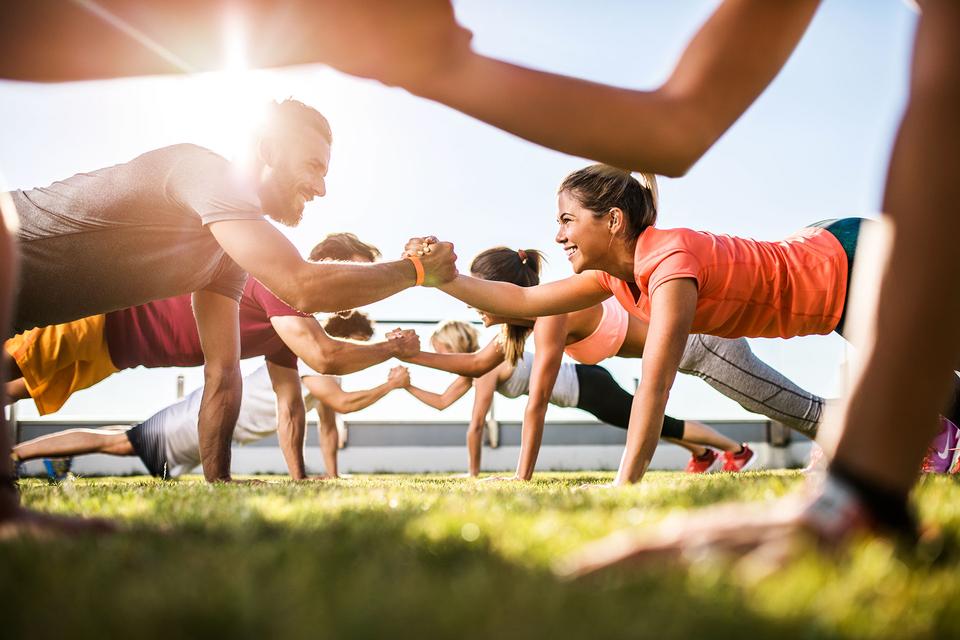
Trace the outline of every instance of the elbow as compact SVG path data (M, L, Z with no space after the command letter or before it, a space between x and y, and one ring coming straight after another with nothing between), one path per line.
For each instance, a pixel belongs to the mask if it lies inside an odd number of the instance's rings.
M209 363L204 366L204 376L205 386L212 388L223 388L231 386L232 384L241 380L241 374L239 362L229 364L215 364Z

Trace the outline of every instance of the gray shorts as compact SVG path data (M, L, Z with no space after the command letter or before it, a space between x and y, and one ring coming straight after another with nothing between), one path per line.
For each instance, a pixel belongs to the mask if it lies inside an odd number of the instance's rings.
M165 449L165 437L162 422L154 417L140 424L135 426L126 432L127 437L136 453L153 476L163 479L170 479Z

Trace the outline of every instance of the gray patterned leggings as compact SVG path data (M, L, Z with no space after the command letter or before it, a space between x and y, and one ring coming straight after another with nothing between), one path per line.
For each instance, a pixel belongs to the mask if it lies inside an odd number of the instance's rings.
M679 369L683 373L699 377L722 394L736 401L746 410L766 416L802 433L811 438L815 437L822 414L824 399L804 390L761 360L753 353L746 338L730 339L706 335L694 334L689 336Z

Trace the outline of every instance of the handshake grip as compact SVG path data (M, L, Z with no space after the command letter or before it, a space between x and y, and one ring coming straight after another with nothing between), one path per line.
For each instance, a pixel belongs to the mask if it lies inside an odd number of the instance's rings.
M449 242L442 242L433 236L411 238L405 245L402 258L412 257L418 259L423 267L423 286L434 287L448 283L455 279L458 274L453 244Z

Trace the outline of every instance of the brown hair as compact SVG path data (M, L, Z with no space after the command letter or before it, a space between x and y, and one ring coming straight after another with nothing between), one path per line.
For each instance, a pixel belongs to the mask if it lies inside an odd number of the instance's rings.
M349 310L335 313L324 320L323 327L329 335L340 338L352 338L358 336L365 341L370 339L374 333L373 324L368 315L358 310Z
M327 142L332 144L332 132L328 121L319 111L295 99L288 98L279 103L275 102L269 103L260 134L264 137L273 137L282 131L292 129L299 130L303 127L311 128L319 132Z
M505 247L496 247L486 250L475 257L470 266L471 273L476 277L486 280L507 282L525 287L538 285L541 266L544 258L542 253L534 249L516 250ZM526 340L533 328L516 325L504 324L500 340L506 360L515 366L522 355Z
M469 353L476 352L479 348L479 333L475 327L467 322L456 320L449 320L441 323L431 336L431 343L438 343L446 346L455 353Z
M618 208L623 211L628 223L628 238L633 239L639 236L646 228L654 225L657 219L658 189L654 174L639 174L639 179L627 171L603 164L595 164L569 174L563 181L557 193L568 192L585 208L591 211L598 217L605 215L613 208Z
M334 233L327 236L311 250L309 257L310 261L335 260L350 261L359 256L372 263L381 256L381 252L374 246L363 242L353 233Z

